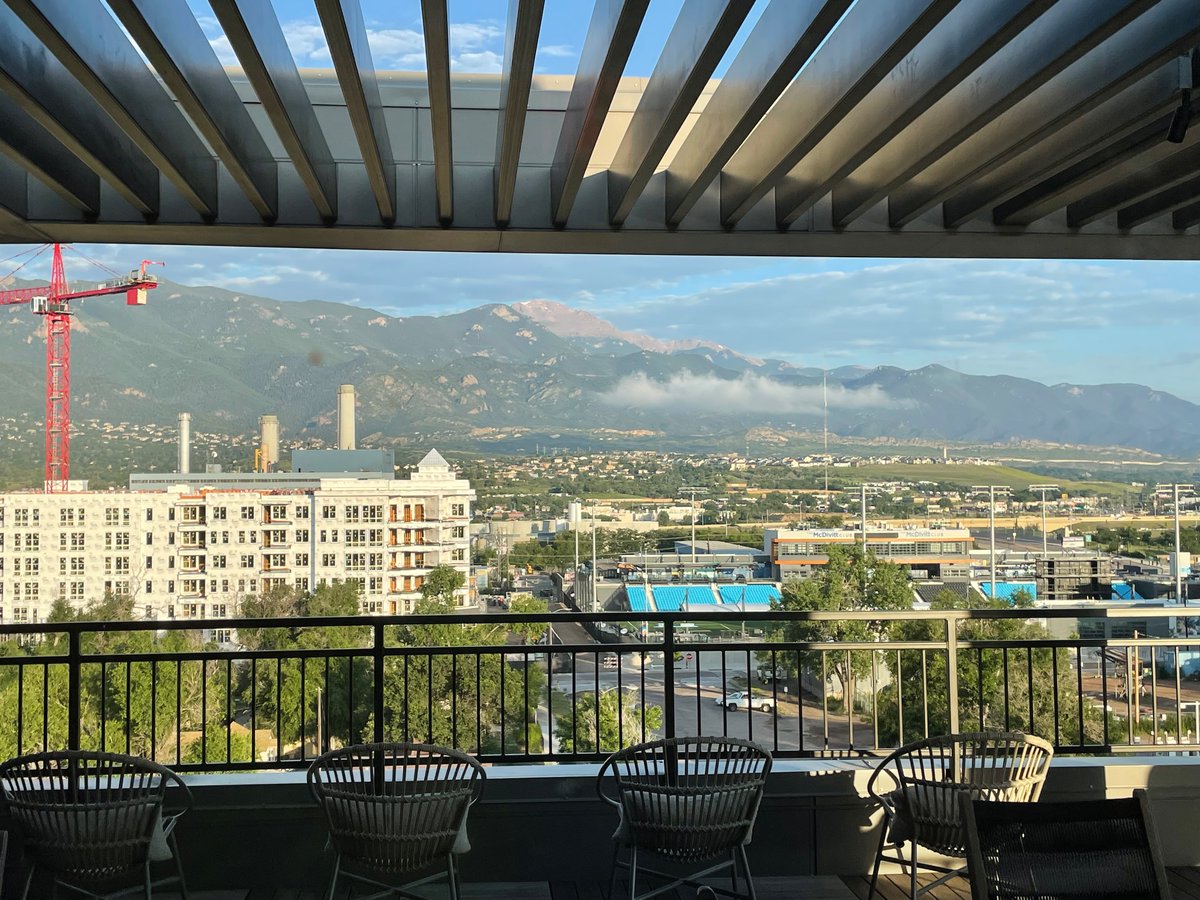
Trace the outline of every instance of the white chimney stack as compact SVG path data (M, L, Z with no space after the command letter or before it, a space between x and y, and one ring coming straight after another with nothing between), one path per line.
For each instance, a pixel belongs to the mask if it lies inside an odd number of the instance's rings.
M179 474L188 474L190 470L190 414L185 412L178 415L178 462L177 469Z
M339 387L337 402L337 448L343 450L356 450L356 436L355 413L356 393L354 384L344 384Z
M279 461L279 427L278 418L273 415L265 415L259 418L260 429L261 463L264 471L274 471Z

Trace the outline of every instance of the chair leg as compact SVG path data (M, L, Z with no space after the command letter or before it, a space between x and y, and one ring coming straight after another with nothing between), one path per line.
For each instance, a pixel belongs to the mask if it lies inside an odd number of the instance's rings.
M746 883L748 900L757 900L755 887L748 863L748 859L744 845L739 845L737 849L737 853L741 859L743 875Z
M151 873L151 867L148 858L144 865L144 887L146 900L152 900L153 892L153 885Z
M29 865L29 869L25 880L23 890L21 894L21 900L27 900L32 882L36 871L36 866L31 862Z
M459 900L460 895L456 868L452 852L447 858L447 866L450 900Z
M179 890L183 900L189 900L189 896L181 858L179 852L178 845L172 829L169 839L170 846L179 884Z
M635 844L631 849L628 886L628 900L636 900L636 885L637 863L637 848Z
M335 855L333 870L327 892L327 900L334 900L336 893L336 887L340 869L340 852Z
M734 895L738 895L738 856L737 851L735 848L731 853L731 865L730 870L731 890Z
M614 847L609 887L607 896L609 900L616 900L616 891L617 877L619 869L618 860L619 862L620 844L614 842Z
M867 900L873 900L877 887L877 883L882 860L882 856L885 846L887 831L887 824L885 820L881 828L880 838L875 858Z
M917 893L917 859L918 847L916 841L910 840L911 852L910 881L910 900L915 900Z

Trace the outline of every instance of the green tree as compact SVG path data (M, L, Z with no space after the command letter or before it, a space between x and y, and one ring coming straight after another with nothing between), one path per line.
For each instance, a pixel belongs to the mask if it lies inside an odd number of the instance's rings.
M957 656L959 730L1021 730L1054 740L1056 735L1056 709L1058 738L1065 743L1100 742L1103 726L1097 713L1085 709L1082 723L1079 719L1073 663L1066 649L1035 646L1006 649L998 648L959 649ZM926 715L931 735L950 732L947 653L908 650L883 654L892 682L879 692L877 730L882 747L914 739L924 734ZM1043 627L1023 619L966 618L958 625L957 638L963 642L1036 642L1050 637ZM923 619L900 622L889 636L898 641L945 641L945 626L942 621ZM929 604L933 610L1010 609L1008 602L973 596L971 600L944 590ZM1018 606L1032 606L1027 596L1016 598ZM903 734L900 727L900 705L903 709Z
M785 610L832 612L912 609L913 591L907 574L899 565L883 560L856 544L848 547L829 547L828 562L809 578L785 582L778 608ZM823 621L794 621L784 623L769 632L772 639L792 642L871 642L881 640L889 632L889 623L882 620L838 619ZM851 678L863 678L871 672L871 654L865 650L826 653L825 667L844 688ZM796 673L802 664L798 654L784 654L782 659L777 654L775 663ZM771 653L758 652L759 664L771 665ZM815 672L822 669L821 660L809 660Z
M667 527L671 525L670 515L664 510L659 512L657 518L657 523L659 527Z
M548 613L548 603L546 599L536 597L527 593L520 593L512 596L509 605L509 614L515 616L520 615ZM546 624L535 622L508 622L508 628L510 632L521 636L525 643L531 643L539 639L547 630Z
M424 600L439 600L447 602L452 606L457 605L455 601L456 593L465 586L465 577L460 570L448 565L442 564L430 570L423 583L420 590Z
M555 702L555 710L563 710L555 716L555 735L560 749L567 753L610 752L654 737L662 727L663 716L662 707L650 705L644 707L636 702L636 692L628 689L623 695L614 689L600 691L598 710L596 692L577 693L573 710L570 699L565 696ZM645 718L645 738L643 738L643 714Z

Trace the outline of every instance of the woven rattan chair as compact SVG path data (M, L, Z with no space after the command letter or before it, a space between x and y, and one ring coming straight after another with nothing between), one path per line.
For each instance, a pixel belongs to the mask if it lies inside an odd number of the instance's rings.
M330 844L336 855L328 896L335 896L339 875L380 889L374 896L396 895L418 899L411 890L443 876L440 872L397 886L390 882L440 863L444 866L452 900L460 897L461 886L455 857L470 851L466 815L481 793L486 773L475 759L459 751L434 745L385 743L346 747L323 754L312 763L308 771L309 788L324 811L330 834Z
M956 876L965 875L966 866L951 868L918 859L918 847L946 857L966 858L966 831L959 798L1020 802L1037 801L1053 752L1051 745L1039 738L1015 732L979 732L928 738L897 749L876 768L868 783L868 792L883 807L884 821L873 870L868 900L874 898L881 862L899 863L910 875L910 898L915 898ZM918 888L917 875L919 868L941 874L933 883ZM907 859L901 848L908 844Z
M967 835L973 900L1023 900L1027 898L1053 897L1062 900L1119 897L1123 900L1167 900L1171 896L1144 790L1131 798L1031 805L1022 803L980 802L964 797L960 799Z
M750 840L772 758L768 750L752 742L732 738L690 737L648 742L619 751L607 759L598 774L597 789L601 799L618 809L621 818L613 838L615 842L609 900L614 896L619 872L627 869L629 900L643 900L685 885L700 887L699 880L729 869L732 889L714 888L717 893L732 897L756 897L745 850ZM638 855L646 852L692 868L686 875L680 876L641 866ZM668 881L666 885L637 894L638 872ZM738 890L739 873L745 885L744 892ZM622 851L628 851L628 860L621 859Z
M191 791L175 772L149 760L125 755L84 751L65 751L21 756L0 764L0 783L12 821L16 824L29 868L21 897L27 897L38 869L50 874L56 884L87 895L111 897L141 892L150 899L155 888L175 883L186 898L186 885L174 832L177 819L192 806ZM152 863L173 862L174 874L160 879L152 878ZM136 877L137 885L118 889L120 884ZM168 799L172 805L164 812Z

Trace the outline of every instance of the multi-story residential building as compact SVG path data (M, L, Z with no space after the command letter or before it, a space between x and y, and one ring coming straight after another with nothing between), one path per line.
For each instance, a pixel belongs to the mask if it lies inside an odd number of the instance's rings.
M380 473L220 473L132 476L129 491L16 492L0 494L0 622L44 622L56 598L81 608L107 594L132 596L136 615L146 618L219 618L236 615L242 599L280 586L306 591L337 580L357 582L364 613L394 614L410 612L430 569L445 563L469 575L471 506L476 494L434 450L405 478L382 477ZM461 606L469 599L465 587L458 598Z
M931 578L969 578L973 539L968 529L950 528L877 528L867 528L866 548L879 558L901 565L914 573L914 577ZM856 529L811 529L799 530L767 529L764 533L764 550L770 554L775 578L780 579L792 576L804 577L828 562L828 549L833 546L849 546L863 543L863 532Z

